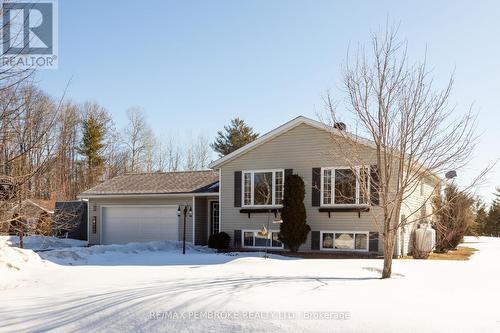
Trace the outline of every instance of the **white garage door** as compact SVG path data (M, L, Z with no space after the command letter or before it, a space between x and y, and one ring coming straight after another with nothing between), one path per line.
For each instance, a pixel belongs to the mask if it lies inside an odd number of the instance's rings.
M132 242L142 242L162 240L178 240L178 225L177 206L119 206L113 207L110 206L106 207L102 207L102 244L116 244Z

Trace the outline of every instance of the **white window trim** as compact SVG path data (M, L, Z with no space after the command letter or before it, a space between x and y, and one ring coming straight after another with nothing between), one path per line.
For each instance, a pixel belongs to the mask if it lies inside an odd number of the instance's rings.
M266 247L267 246L255 246L255 241L256 235L259 231L260 230L253 230L245 229L247 230L242 230L242 239L241 243L243 248L260 249L265 249ZM270 246L267 247L269 249L284 249L284 245L282 242L282 246L278 247L274 246L272 246L272 233L279 233L279 230L268 230L268 239L270 239ZM254 245L251 246L245 245L245 232L252 232L253 234L253 243Z
M368 252L369 250L369 243L370 241L369 236L369 232L367 231L351 231L331 230L323 230L325 231L320 231L320 250L323 251L344 252ZM367 237L367 244L366 249L336 249L335 246L335 234L338 233L350 233L354 234L354 247L355 245L355 234L365 234ZM324 248L323 245L323 234L325 233L332 233L334 234L333 241L333 248Z
M280 208L284 205L280 204L275 204L276 197L275 192L276 182L276 172L282 172L283 188L283 193L284 195L285 169L260 169L258 170L243 170L241 179L242 183L241 189L241 199L242 207L249 208ZM254 173L263 173L266 172L272 172L272 205L254 205ZM250 172L251 189L250 187L251 195L251 204L246 206L245 201L245 174Z
M355 167L357 175L356 178L356 203L352 204L335 204L335 174L336 170L352 170L352 167L340 166L334 167L321 167L320 192L320 206L323 207L367 207L369 206L371 186L368 186L368 193L367 197L368 201L367 203L359 203L360 195L360 190L359 175L360 169L364 168L368 169L367 178L368 176L368 184L370 184L370 166L357 166ZM323 192L324 185L324 170L332 170L331 181L331 192L332 204L324 204L324 190Z
M220 215L221 217L220 208L221 210L220 200L215 198L210 198L212 199L207 199L207 236L208 238L211 234L212 230L210 230L212 216L210 212L211 212L211 203L214 202L218 202L219 204L219 233L222 231L220 227Z

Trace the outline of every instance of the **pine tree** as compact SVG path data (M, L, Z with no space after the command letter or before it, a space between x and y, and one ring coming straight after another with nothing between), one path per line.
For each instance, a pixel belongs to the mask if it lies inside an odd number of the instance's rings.
M107 113L101 108L97 109L92 106L87 106L88 109L82 122L83 132L82 142L79 148L79 153L85 157L85 161L87 174L87 187L93 186L102 175L104 171L104 165L105 161L103 152L105 145L104 141L106 137L109 119Z
M485 229L487 225L488 215L485 204L484 203L481 199L477 199L474 205L474 219L475 221L473 229L471 230L473 235L478 235L476 236L484 235L485 233Z
M495 198L493 201L489 211L486 225L484 234L490 236L500 236L500 187L496 187L496 193L494 193Z
M215 140L211 145L212 149L218 153L220 157L224 156L234 151L255 140L259 135L258 133L254 133L252 128L245 124L245 122L238 118L234 118L236 119L231 120L230 125L224 127L224 131L218 131L217 136Z
M304 204L305 189L303 179L297 175L290 175L285 178L284 191L283 206L281 215L283 222L280 226L280 231L279 238L292 252L296 252L301 244L305 243L308 234L310 230L310 226L306 222L306 212Z

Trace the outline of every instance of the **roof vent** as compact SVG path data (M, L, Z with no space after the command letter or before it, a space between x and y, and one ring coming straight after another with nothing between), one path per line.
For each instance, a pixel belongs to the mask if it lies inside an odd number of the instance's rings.
M335 122L334 124L334 128L339 130L344 131L346 130L346 124L342 122Z

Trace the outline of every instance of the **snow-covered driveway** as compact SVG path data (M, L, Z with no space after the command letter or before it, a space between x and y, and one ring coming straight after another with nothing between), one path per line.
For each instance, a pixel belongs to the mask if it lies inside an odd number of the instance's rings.
M67 332L101 331L236 332L500 332L500 309L498 305L500 297L500 239L482 238L466 245L481 249L468 261L434 261L396 260L394 264L394 279L378 280L382 260L334 259L293 259L278 257L263 259L257 254L223 255L190 247L186 256L181 255L178 248L159 244L152 244L133 247L97 247L77 249L62 249L40 253L46 260L42 261L32 252L24 263L2 283L0 278L0 331L20 332L53 330ZM0 274L4 274L8 268L0 267Z

